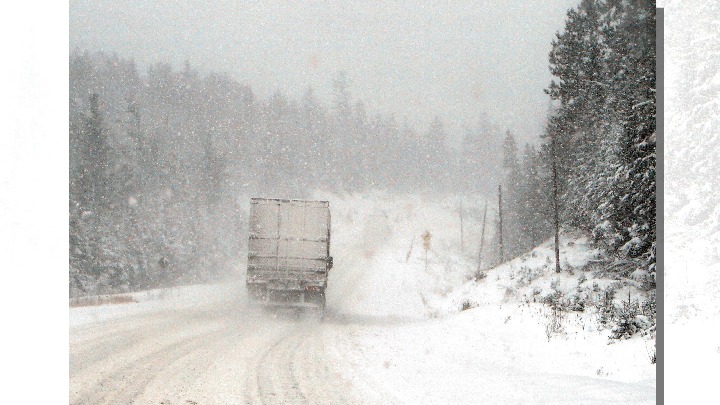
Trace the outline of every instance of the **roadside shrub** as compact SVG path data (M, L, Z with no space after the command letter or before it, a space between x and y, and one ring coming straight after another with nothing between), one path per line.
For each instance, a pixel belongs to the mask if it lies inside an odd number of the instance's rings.
M464 300L461 305L461 311L464 311L477 307L477 304L468 300Z
M652 324L656 324L656 293L653 289L649 295L648 299L643 302L640 308L640 313L645 316L647 316Z
M656 349L654 345L653 348L653 349L651 354L649 355L651 364L656 364Z
M512 288L513 287L507 286L506 285L504 292L504 296L503 300L508 301L515 298L520 298L517 291Z
M617 324L612 330L610 337L612 339L627 339L637 332L641 328L637 321L637 317L639 310L639 306L637 302L623 301L621 305L616 308L617 320Z
M627 301L623 300L620 306L616 306L616 316L617 322L615 327L613 327L610 339L616 340L629 338L640 331L644 331L653 326L653 323L649 317L640 313L640 303L636 300L632 300L629 294Z
M557 307L551 307L549 312L547 313L546 318L545 333L548 340L549 341L553 335L564 333L565 329L564 327L565 315L561 308Z
M523 287L531 284L535 280L541 277L544 273L542 269L531 269L527 267L523 266L519 271L518 275L519 279L517 282L518 286Z
M558 291L554 291L553 293L548 294L544 296L540 299L540 302L547 305L551 308L559 308L561 304L562 298L562 293Z
M566 306L569 310L577 312L584 312L585 308L585 301L581 296L577 295L572 295L566 305Z
M599 301L596 305L596 309L598 314L598 321L601 326L604 327L608 326L615 318L616 313L614 304L615 290L612 286L610 286L601 292L601 296Z

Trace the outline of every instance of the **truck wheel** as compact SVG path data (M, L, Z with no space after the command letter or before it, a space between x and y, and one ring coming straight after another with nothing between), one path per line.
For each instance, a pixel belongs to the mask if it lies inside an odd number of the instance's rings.
M320 311L321 320L324 320L326 312L326 300L324 292L323 292L320 297L320 304L319 313Z
M248 285L247 288L247 295L249 300L259 301L263 301L268 293L267 289L257 285Z

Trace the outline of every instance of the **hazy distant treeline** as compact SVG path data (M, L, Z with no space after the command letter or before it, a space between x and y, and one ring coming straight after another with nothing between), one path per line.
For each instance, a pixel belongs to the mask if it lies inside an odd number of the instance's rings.
M334 97L330 106L319 101L310 88L299 101L277 92L267 99L257 98L250 87L221 74L200 75L188 63L178 71L163 63L153 65L142 75L132 60L105 53L74 52L70 57L70 157L71 291L75 294L151 287L171 283L200 281L215 277L236 263L246 230L241 213L247 201L237 201L250 195L296 198L308 197L314 190L345 192L382 189L394 192L423 190L439 192L458 191L476 194L499 183L501 132L488 127L467 134L461 153L447 145L442 121L436 117L425 131L418 131L399 123L393 116L368 116L361 101L354 101L348 91L348 77L338 72L332 84Z
M70 286L71 295L130 290L216 279L234 267L243 251L246 234L243 212L249 196L308 198L313 191L358 192L375 189L397 192L422 191L493 196L493 206L499 183L503 185L503 255L506 260L524 252L553 234L553 183L557 183L560 225L585 229L621 257L636 259L651 277L655 275L655 3L645 1L586 0L569 12L565 29L553 43L549 66L556 78L547 91L556 103L539 148L518 144L510 132L498 130L487 124L466 134L459 149L449 147L441 119L431 119L426 129L417 130L386 115L369 116L360 100L354 100L349 91L349 78L340 71L332 81L333 100L323 104L310 89L298 100L278 92L265 99L257 97L250 87L222 74L201 75L188 64L178 70L159 62L141 74L131 59L103 53L73 52L70 57ZM489 226L499 227L496 208L490 211Z

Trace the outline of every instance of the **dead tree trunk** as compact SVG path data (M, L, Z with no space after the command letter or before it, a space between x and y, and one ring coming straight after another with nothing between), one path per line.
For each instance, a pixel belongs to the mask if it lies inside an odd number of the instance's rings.
M555 235L555 269L556 273L560 273L561 270L560 265L560 251L559 249L560 245L559 232L559 212L558 189L558 181L557 158L555 140L555 135L551 139L552 166L553 178L553 188L552 192Z
M499 198L498 196L499 230L499 243L500 259L500 263L504 263L504 256L503 233L502 209L502 188L500 184L498 187Z
M478 256L478 269L477 267L478 274L482 269L482 256L484 244L484 237L486 220L487 208L487 200L486 202L483 217L483 222L482 226L481 235L480 246Z
M460 224L460 237L461 249L461 253L464 253L464 240L463 219L463 206L462 201L461 199L459 208Z

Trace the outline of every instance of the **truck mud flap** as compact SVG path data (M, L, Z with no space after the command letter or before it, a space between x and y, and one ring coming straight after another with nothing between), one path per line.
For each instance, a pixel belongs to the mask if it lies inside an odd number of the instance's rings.
M323 291L315 292L311 292L299 290L277 290L267 289L263 295L262 303L268 306L283 307L314 308L324 310L325 304L325 297Z

